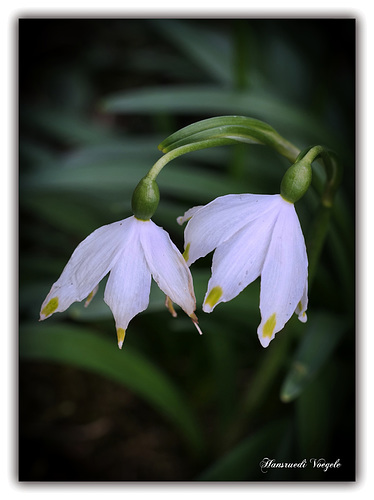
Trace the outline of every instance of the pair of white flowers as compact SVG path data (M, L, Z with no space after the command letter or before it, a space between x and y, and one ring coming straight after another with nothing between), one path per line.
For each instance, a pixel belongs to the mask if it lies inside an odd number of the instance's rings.
M188 221L185 231L185 250L183 256L171 240L167 232L150 220L139 220L135 216L101 227L88 236L75 250L58 280L54 283L41 308L40 319L44 320L55 312L65 310L74 302L87 298L87 306L97 290L98 283L110 272L103 299L109 306L115 319L119 347L122 347L127 327L133 317L148 307L152 276L166 296L166 304L173 313L172 303L178 304L193 321L197 327L196 302L189 265L214 250L211 276L203 304L203 310L209 313L220 303L233 299L261 274L260 308L261 321L257 331L261 345L265 348L295 312L301 321L306 322L308 264L305 243L294 205L278 195L263 195L243 194L222 196L208 204L190 209L177 221L181 224Z

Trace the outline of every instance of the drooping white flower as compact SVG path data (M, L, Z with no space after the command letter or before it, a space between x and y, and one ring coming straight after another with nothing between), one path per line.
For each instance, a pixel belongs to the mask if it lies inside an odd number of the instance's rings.
M185 229L185 258L188 265L214 250L212 272L202 309L206 312L211 312L218 303L230 301L261 274L260 304L261 322L257 331L259 339L263 347L267 347L277 332L281 330L295 311L301 322L306 322L308 263L305 242L297 215L293 203L288 202L280 195L263 195L242 194L222 196L204 206L193 207L177 220L180 224L189 221Z
M171 240L167 232L150 220L140 220L133 216L128 218L102 227L96 230L77 246L59 278L53 285L41 307L40 320L44 320L56 312L63 312L74 302L87 298L86 305L90 302L97 289L98 283L110 272L105 290L104 299L111 309L115 319L119 346L121 349L129 322L134 316L148 307L152 275L162 292L166 294L168 307L172 309L171 301L179 305L194 322L197 327L197 319L194 313L196 304L191 273L182 255Z

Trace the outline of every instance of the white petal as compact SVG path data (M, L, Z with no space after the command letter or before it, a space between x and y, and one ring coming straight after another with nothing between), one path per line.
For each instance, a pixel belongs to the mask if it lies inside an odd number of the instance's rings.
M173 302L177 304L191 317L196 307L196 302L193 287L192 277L189 269L182 255L171 240L167 232L152 222L154 221L138 221L141 226L141 242L146 260L153 277L159 287Z
M263 195L240 194L236 195L228 195L220 197L196 211L188 223L185 230L185 252L187 264L190 265L199 258L203 257L233 236L239 230L247 224L257 218L260 214L265 213L272 209L278 195Z
M201 204L200 206L196 206L191 208L185 212L183 216L178 217L177 220L178 224L181 225L191 219L193 215L195 215L196 212L203 207Z
M275 221L278 213L274 210L261 215L236 233L228 240L219 246L214 252L212 270L212 276L209 282L203 308L204 312L211 312L215 306L221 302L226 302L237 296L240 292L260 275L270 240Z
M127 327L132 318L139 313L147 308L149 300L151 281L151 274L148 268L141 245L137 224L134 223L130 229L126 244L122 250L118 259L109 276L105 290L104 300L110 308L115 319L119 345L121 347Z
M125 243L127 234L127 228L130 224L131 218L106 225L96 230L78 245L64 269L60 277L53 285L42 305L41 310L40 319L42 320L48 317L55 312L60 312L66 310L74 301L80 301L89 296L104 276L108 273L115 263L122 247Z
M261 344L266 348L276 333L282 329L295 310L304 293L308 266L305 243L294 205L282 199L279 215L275 225L261 275L260 307L262 320L258 328L258 334Z

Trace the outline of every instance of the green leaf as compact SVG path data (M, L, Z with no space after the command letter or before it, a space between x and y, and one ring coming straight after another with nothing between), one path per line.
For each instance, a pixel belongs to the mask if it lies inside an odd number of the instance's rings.
M178 20L157 20L150 21L153 27L173 45L179 47L188 57L192 61L199 65L204 73L212 76L214 79L223 83L232 85L234 82L232 69L233 63L232 53L230 51L230 46L226 39L222 37L222 33L216 33L208 29L206 24L202 28L196 23L186 22Z
M310 141L319 141L322 136L325 142L335 149L335 143L331 137L331 131L324 129L320 122L314 118L310 114L280 100L269 93L253 91L249 92L241 92L216 86L201 85L173 86L151 87L116 93L104 98L102 102L102 107L104 111L116 113L143 113L148 114L158 112L182 113L186 114L209 115L235 114L252 116L270 123L275 127L292 129L293 133L299 135L300 132L308 135Z
M202 132L210 132L214 136L218 136L219 133L223 134L225 127L235 126L239 129L247 130L249 135L251 131L254 135L254 139L259 139L255 142L261 142L261 138L267 135L276 133L272 127L264 122L249 117L241 116L221 116L205 119L191 124L177 131L162 141L158 147L165 152L187 143L195 142L195 136L199 142Z
M98 223L100 214L95 206L90 206L90 201L81 196L72 197L56 196L57 194L46 191L38 194L38 196L29 196L25 195L22 197L21 204L29 213L33 213L59 229L70 234L84 235L96 229ZM92 204L97 200L92 200ZM102 223L106 222L103 219Z
M287 422L283 420L274 422L263 427L255 433L251 435L234 448L205 471L198 476L197 480L202 481L241 481L257 479L261 473L260 468L260 462L266 456L270 456L274 453L282 439L286 429ZM266 479L266 474L263 478Z
M57 165L52 165L49 169L42 172L38 175L33 174L23 176L21 187L22 191L33 196L45 192L64 195L68 192L76 196L88 195L109 194L113 200L128 200L129 209L132 193L139 181L149 170L151 164L136 160L124 166L122 162L117 162L87 165L77 168L61 168ZM207 202L211 201L214 197L229 193L243 192L243 183L233 180L229 180L226 176L213 171L208 172L186 166L186 162L182 160L172 164L168 169L167 173L163 172L159 177L158 182L161 195L161 203L163 192L169 192L173 197L186 195L197 203L202 201Z
M282 385L280 395L282 401L289 402L298 397L327 361L329 359L337 345L350 326L350 322L344 317L322 312L311 312L304 335L300 343L290 369Z
M80 167L93 164L101 164L105 165L113 161L117 163L121 161L124 168L134 160L141 158L142 160L152 162L157 158L157 146L161 136L153 136L140 137L136 136L124 136L119 139L113 139L101 141L101 143L97 143L74 149L70 152L62 157L61 165L64 167Z
M49 135L50 138L56 139L67 145L88 144L94 144L106 138L110 137L111 130L101 124L93 122L90 118L75 112L69 111L61 107L50 108L44 107L32 107L22 109L22 120L26 125Z
M129 346L124 346L123 350L118 349L114 335L109 339L103 338L88 329L60 323L47 325L29 324L22 326L20 333L20 355L23 360L46 360L72 365L98 373L116 382L123 384L158 410L181 431L189 447L196 452L201 449L203 445L202 436L195 416L183 395L168 377L158 369L147 359Z
M333 398L331 396L340 380L337 364L331 361L321 370L319 376L314 379L297 399L295 403L296 417L295 425L298 437L298 444L300 451L304 456L315 457L326 456L329 451L329 447L331 439L335 414L337 410L339 400L337 397Z
M225 440L228 445L237 440L243 433L250 420L256 415L260 413L264 404L272 391L272 387L277 383L285 363L287 359L290 343L292 339L295 327L300 326L291 320L285 327L284 331L277 339L277 343L265 351L261 353L261 360L258 364L257 369L253 370L251 377L247 386L240 397L241 399L237 405L238 410L233 415L233 419L225 436ZM250 317L254 317L258 324L259 319L258 304L259 289L256 289L257 297L253 296L251 301L252 307L257 307L257 313L253 310ZM245 311L243 308L241 315L245 316ZM254 325L254 334L256 330Z
M82 191L92 196L96 189L102 191L123 190L126 188L132 192L142 176L146 173L149 168L149 163L139 160L124 166L123 161L117 160L80 166L76 168L65 167L58 163L54 164L50 164L48 169L41 170L37 176L35 173L29 174L25 174L22 179L21 188L27 190L35 192L41 191L65 191L78 192Z
M241 116L219 116L194 123L179 130L164 140L158 147L165 153L173 150L181 146L207 140L218 139L234 140L238 142L267 145L285 156L292 162L294 162L300 151L278 134L271 126L264 122L249 117Z

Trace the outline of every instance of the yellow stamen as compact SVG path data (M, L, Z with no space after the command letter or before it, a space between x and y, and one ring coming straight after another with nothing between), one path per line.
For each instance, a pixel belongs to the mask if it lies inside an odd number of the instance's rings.
M46 317L47 317L54 313L58 306L58 297L55 297L51 299L42 310L41 313L41 317L42 315ZM45 318L40 318L43 319Z
M170 297L166 296L165 305L169 311L170 313L173 317L177 317L177 314L173 306L173 302L171 301Z
M220 286L216 286L212 288L205 301L205 304L209 305L212 309L215 306L221 297L223 293L223 291L221 287Z
M84 305L85 309L90 304L93 298L97 292L98 288L98 286L96 286L87 297L87 298Z
M263 337L267 337L271 338L273 334L274 329L276 325L276 313L273 313L268 319L265 323L263 327L263 331L262 333Z
M126 330L122 328L118 328L117 331L118 347L121 349L125 338Z

